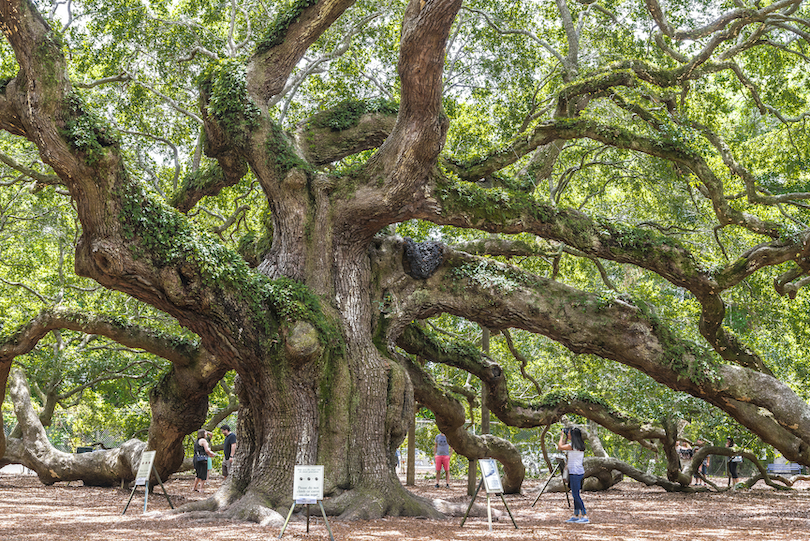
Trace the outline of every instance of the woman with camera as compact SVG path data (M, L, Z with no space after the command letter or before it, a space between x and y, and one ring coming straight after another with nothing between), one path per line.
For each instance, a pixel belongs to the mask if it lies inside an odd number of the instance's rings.
M586 509L580 495L585 472L583 466L585 446L580 429L575 427L563 429L556 447L561 451L566 451L568 458L567 463L567 467L569 475L569 484L574 502L574 515L565 522L585 524L589 522Z

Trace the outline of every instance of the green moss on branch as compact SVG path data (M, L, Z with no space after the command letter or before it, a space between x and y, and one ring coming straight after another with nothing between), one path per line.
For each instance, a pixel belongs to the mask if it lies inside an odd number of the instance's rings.
M87 165L94 166L101 160L105 152L105 148L117 145L117 140L113 135L113 130L103 119L94 113L88 111L87 107L81 95L75 91L65 96L66 118L62 134L73 149L84 154Z
M391 115L396 115L398 111L398 103L382 99L369 101L349 99L341 102L328 110L318 113L311 118L308 124L309 128L329 129L333 131L342 131L357 126L362 116L368 113L379 113Z
M293 0L292 2L280 8L275 20L269 24L263 35L258 42L256 47L257 53L263 53L282 43L290 26L298 21L304 10L317 4L319 0Z
M312 172L312 167L295 152L286 135L279 125L275 123L271 123L271 129L265 144L267 153L268 163L272 166L279 177L285 176L287 172L294 168L298 168L302 169L306 172Z
M199 78L198 82L204 95L207 95L207 110L210 115L215 118L224 131L238 143L243 142L247 132L258 126L261 112L248 95L245 79L244 66L241 62L232 59L216 62L211 62Z

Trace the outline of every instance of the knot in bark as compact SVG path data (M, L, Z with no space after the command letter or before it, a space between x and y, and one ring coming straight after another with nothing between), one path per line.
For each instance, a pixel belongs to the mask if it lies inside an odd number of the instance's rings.
M315 359L321 355L323 349L319 340L318 332L310 323L302 321L297 321L285 332L285 349L288 355L291 365L295 367L305 364Z
M91 243L90 250L90 255L92 260L99 271L109 276L122 276L124 268L123 262L125 259L120 247L113 243L103 240L95 240Z
M192 306L199 303L200 309L204 310L209 308L212 302L209 294L204 294L205 289L200 288L201 280L199 276L191 265L187 264L182 264L176 267L166 267L160 271L160 283L167 298L174 304L178 306Z
M292 168L287 174L284 179L284 183L286 187L291 188L305 188L307 181L307 176L305 172L299 168Z

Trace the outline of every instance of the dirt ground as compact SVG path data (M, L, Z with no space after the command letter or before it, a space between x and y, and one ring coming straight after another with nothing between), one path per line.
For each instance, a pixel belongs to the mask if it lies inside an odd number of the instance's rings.
M516 530L506 512L490 531L486 518L469 518L462 528L459 517L440 521L410 518L390 518L373 521L345 522L332 518L329 522L336 540L390 540L407 539L428 541L513 540L559 538L569 541L629 540L710 540L715 541L810 540L810 483L802 482L791 492L777 492L761 484L753 489L720 494L673 494L627 480L603 493L583 493L592 523L585 525L563 523L570 515L564 494L545 494L532 506L542 486L541 481L529 480L524 485L523 494L504 496L517 524ZM144 489L139 486L126 514L121 516L131 491L127 489L84 487L78 482L43 486L35 476L0 474L0 541L132 540L136 539L165 540L246 541L278 538L280 528L241 522L200 520L168 514L169 505L159 486L150 490L147 513L143 513ZM216 474L208 483L205 494L188 491L193 481L191 476L175 476L165 486L172 501L176 506L211 495L223 480ZM282 538L291 540L328 540L329 536L317 506L313 506L309 534L304 520L290 523ZM449 488L436 489L431 481L421 479L413 489L417 494L468 504L471 498L466 495L466 480L454 480ZM505 511L503 502L496 495L490 501L494 509ZM478 494L476 501L486 505L486 495Z

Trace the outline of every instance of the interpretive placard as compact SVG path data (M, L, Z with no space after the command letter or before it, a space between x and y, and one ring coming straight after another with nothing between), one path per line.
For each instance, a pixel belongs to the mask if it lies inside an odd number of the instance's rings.
M281 539L293 513L297 505L306 505L306 510L307 522L306 531L308 536L310 523L309 504L317 504L320 508L329 536L330 541L335 541L322 503L323 497L324 469L324 465L296 465L294 468L294 477L293 490L294 504L291 505L287 516L278 538Z
M135 482L126 505L122 513L125 514L132 500L138 486L144 486L145 490L144 503L144 512L146 512L149 493L149 479L153 473L160 485L167 500L172 509L175 507L171 501L158 473L154 466L156 451L144 451L141 456L141 460L137 472Z
M323 499L323 489L324 469L324 465L296 465L294 468L294 475L293 496L296 504L314 504Z
M142 486L146 485L150 477L156 454L156 451L146 451L142 452L141 461L136 475L135 486Z
M503 493L503 489L500 476L498 472L496 461L492 458L488 458L484 459L479 459L479 464L482 474L486 492L489 493Z
M487 502L487 514L489 529L492 532L491 494L495 493L500 497L516 529L518 528L514 518L503 495L503 489L496 462L493 458L478 459L482 475L482 479L475 491L460 526L463 527L478 494L483 485L485 487Z

